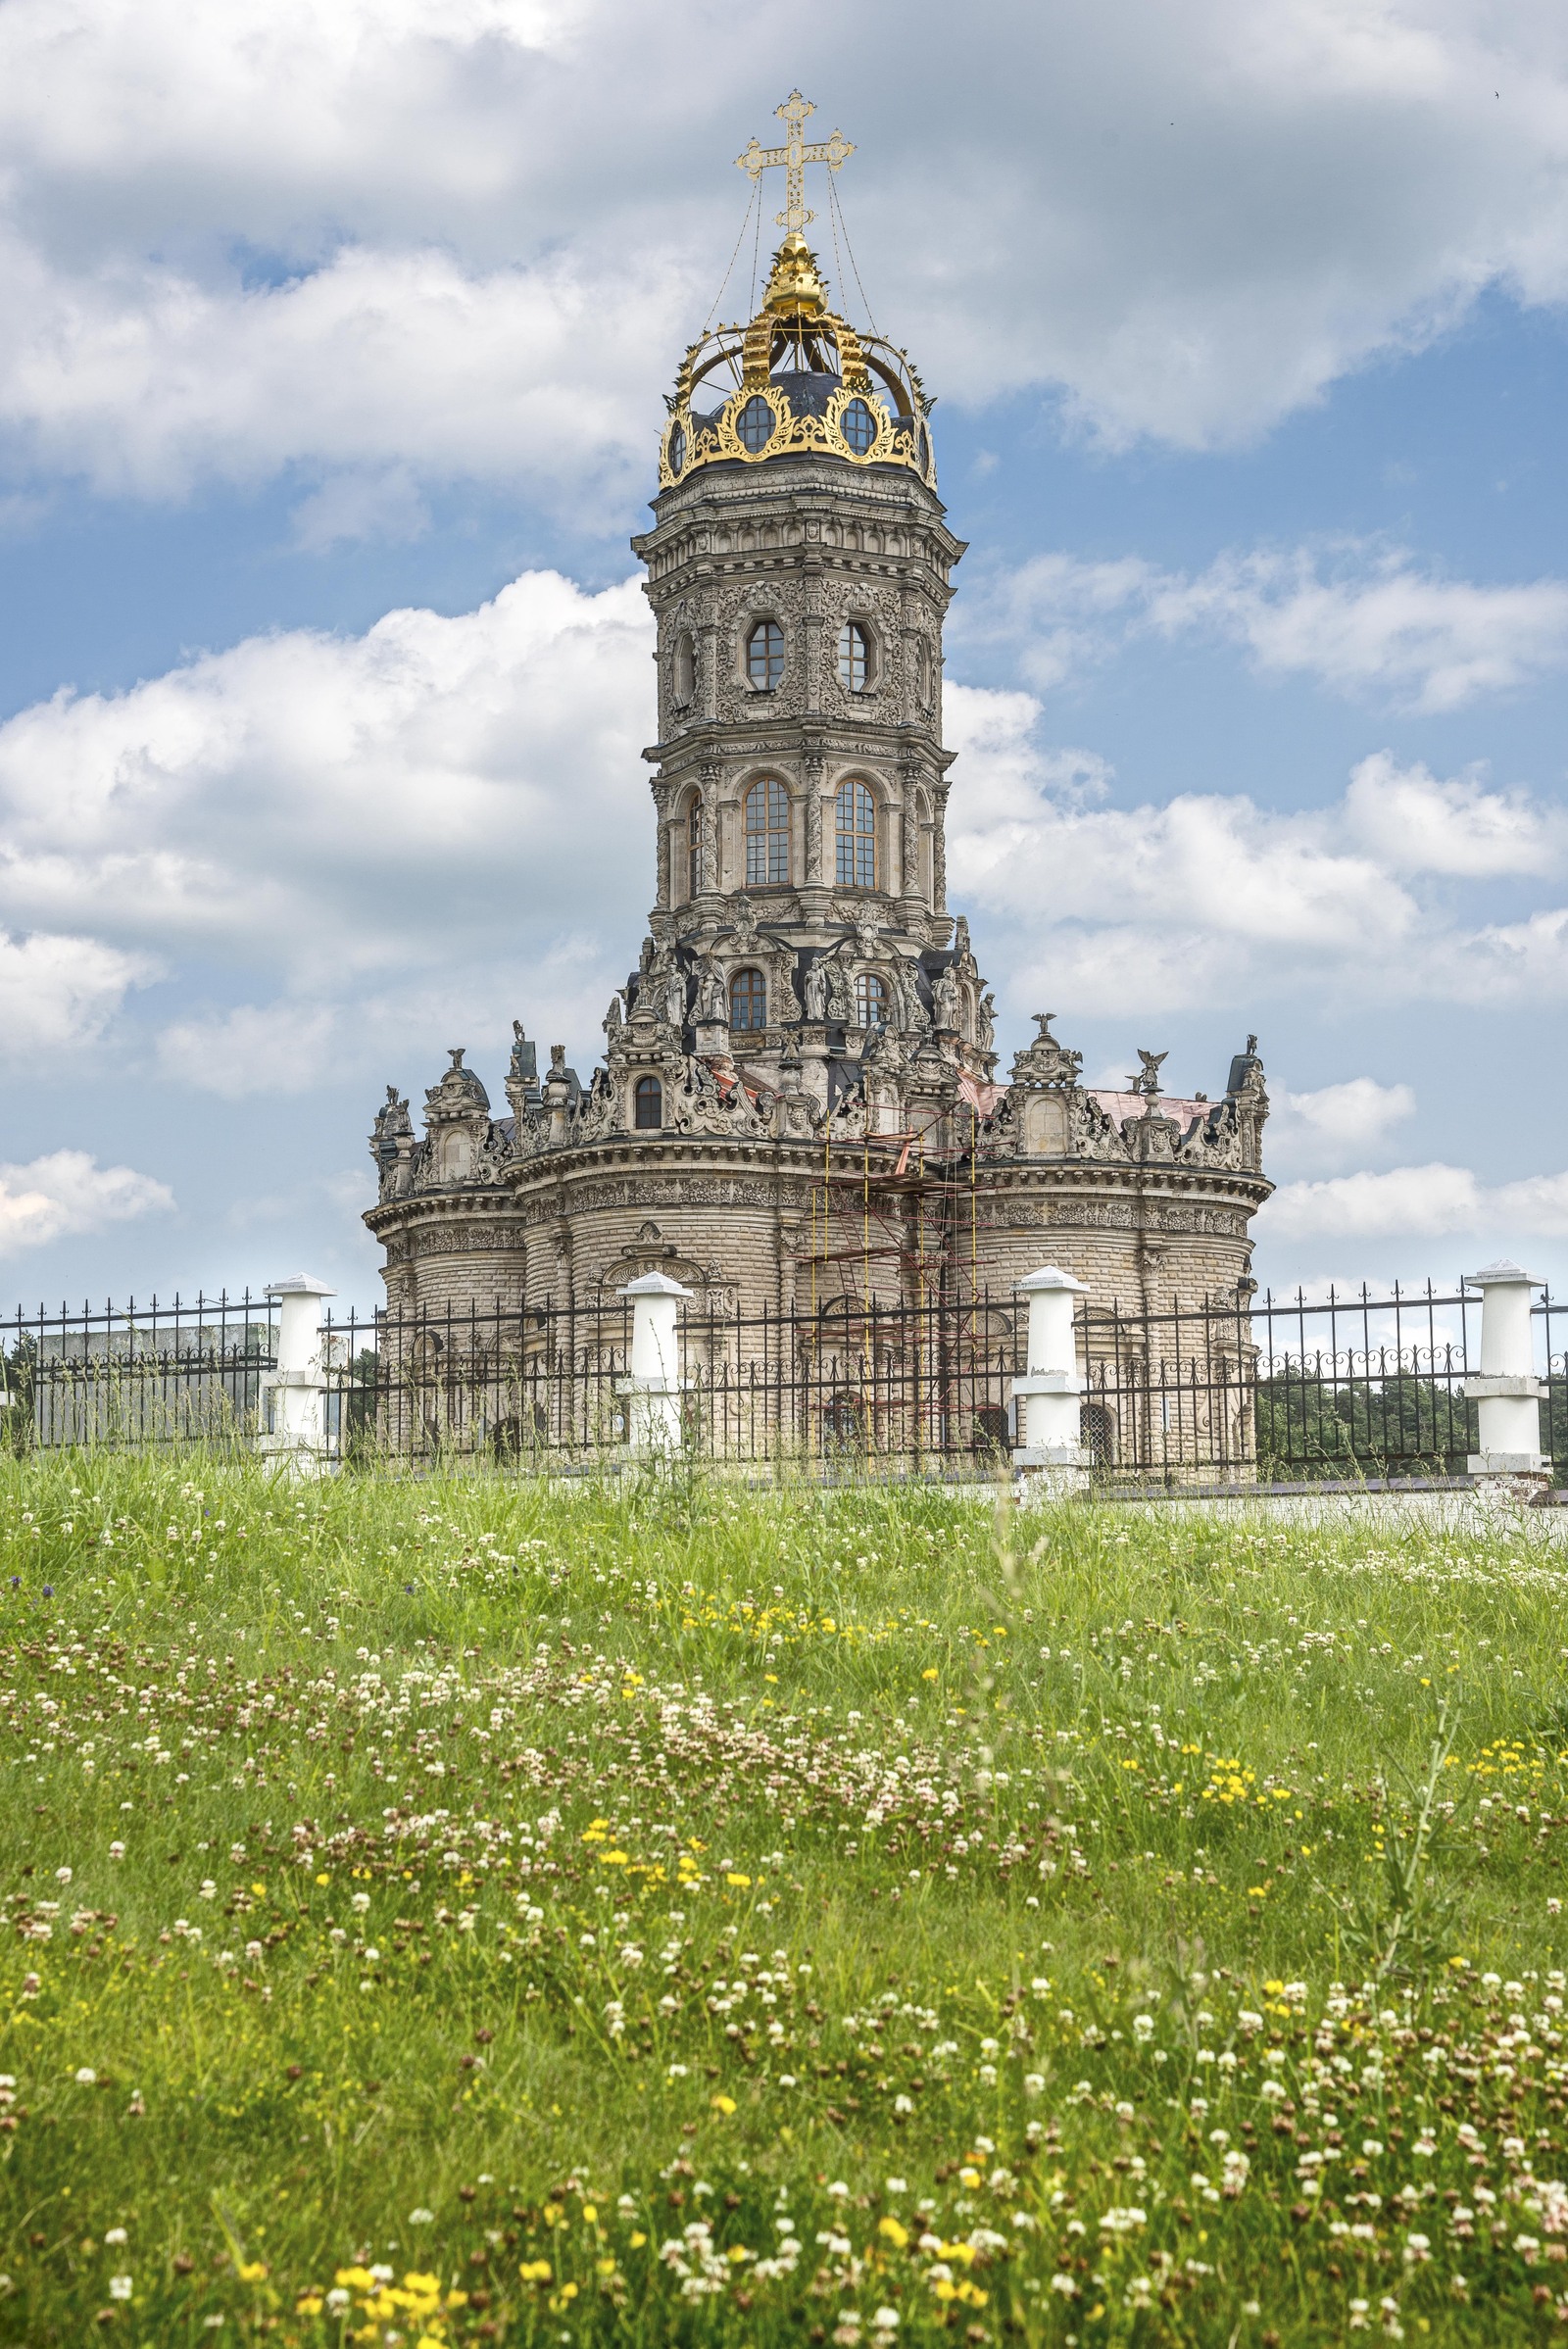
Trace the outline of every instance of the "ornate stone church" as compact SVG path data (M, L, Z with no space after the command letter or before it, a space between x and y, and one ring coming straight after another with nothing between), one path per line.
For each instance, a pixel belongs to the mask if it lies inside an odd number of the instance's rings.
M1076 1274L1096 1304L1141 1313L1250 1294L1250 1218L1271 1190L1260 1169L1265 1081L1250 1038L1217 1098L1163 1096L1154 1052L1120 1092L1092 1087L1047 1013L999 1080L994 1006L965 918L949 910L945 841L950 793L964 788L942 735L943 625L963 545L946 525L925 389L907 354L844 316L805 236L804 165L842 163L849 142L806 146L798 92L782 109L788 143L738 159L755 176L773 164L787 171L786 228L755 318L703 335L681 357L660 448L653 527L633 541L657 623L658 739L652 748L654 901L636 961L604 1016L605 1055L584 1079L553 1044L545 1070L517 1021L502 1116L462 1050L425 1094L421 1135L392 1087L371 1135L380 1198L365 1219L382 1245L392 1309L591 1307L649 1270L672 1273L708 1306L741 1316L841 1310L852 1300L995 1299L1046 1260Z

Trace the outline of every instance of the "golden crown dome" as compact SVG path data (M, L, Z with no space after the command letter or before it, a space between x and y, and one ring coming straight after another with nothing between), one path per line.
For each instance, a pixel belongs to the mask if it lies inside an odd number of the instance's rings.
M683 357L662 443L659 486L666 490L714 463L755 465L808 455L828 455L858 466L900 465L912 470L934 489L936 479L928 418L931 403L906 353L873 334L862 334L830 308L820 266L799 228L792 226L774 256L760 309L749 323L724 325L700 337ZM718 403L705 412L693 404L713 377Z

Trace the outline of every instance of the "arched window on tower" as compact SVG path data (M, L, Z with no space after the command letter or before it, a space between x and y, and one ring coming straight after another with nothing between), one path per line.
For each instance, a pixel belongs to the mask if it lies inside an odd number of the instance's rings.
M857 1022L863 1030L886 1024L888 1016L888 993L884 981L876 973L861 973L857 976L855 992Z
M700 796L694 796L690 802L687 818L687 839L688 898L695 899L702 891L702 829L703 807Z
M637 1080L634 1091L634 1124L636 1131L661 1130L662 1122L662 1090L661 1080L655 1075L645 1075Z
M860 781L846 781L837 792L837 831L836 881L840 887L876 888L877 882L875 805L870 789Z
M672 683L673 697L676 704L683 707L692 701L695 689L695 651L693 639L689 631L682 630L677 638L674 650Z
M790 800L783 785L777 778L765 778L752 784L745 796L746 883L747 887L786 885L790 878Z
M753 626L747 641L747 675L754 688L772 691L781 683L784 669L784 640L782 626L775 619L764 619Z
M766 1027L766 996L764 975L760 969L748 967L735 971L730 984L730 1024L732 1031L760 1032Z

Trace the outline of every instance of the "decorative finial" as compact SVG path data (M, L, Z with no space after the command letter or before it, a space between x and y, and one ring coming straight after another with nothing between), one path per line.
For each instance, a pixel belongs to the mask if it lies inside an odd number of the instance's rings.
M1153 1053L1137 1047L1141 1066L1139 1073L1129 1079L1130 1089L1142 1095L1152 1106L1159 1098L1159 1070L1167 1052Z
M804 167L808 163L824 163L835 172L856 148L836 128L828 140L808 145L803 140L803 123L816 109L797 88L774 113L786 123L787 139L783 146L763 149L754 136L736 162L756 182L766 168L781 167L786 171L786 207L775 216L777 223L798 234L816 215L804 202Z
M458 1070L462 1068L466 1048L448 1048L453 1070Z

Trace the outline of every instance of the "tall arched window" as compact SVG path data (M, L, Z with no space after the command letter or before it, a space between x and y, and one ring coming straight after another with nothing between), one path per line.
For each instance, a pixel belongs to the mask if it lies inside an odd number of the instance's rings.
M744 968L735 972L730 982L730 1025L732 1030L759 1032L766 1027L766 993L763 972L755 968Z
M747 641L747 675L753 687L768 690L774 690L782 680L784 664L784 640L782 628L776 620L766 618L753 626Z
M790 876L790 802L783 784L775 778L766 778L752 784L745 796L746 881L747 887L788 884Z
M702 889L702 800L694 795L689 807L687 821L688 898L695 899Z
M655 1075L645 1075L637 1080L634 1092L634 1125L637 1130L657 1130L662 1127L662 1092L661 1080Z
M838 886L874 888L877 882L875 805L871 792L863 782L848 781L841 785L837 794L837 839L836 877Z
M881 977L873 973L861 973L857 976L855 992L857 1024L866 1029L886 1023L888 1014L888 996L886 986Z
M692 700L695 688L695 651L693 639L689 631L682 631L677 638L674 650L672 683L673 697L677 705L684 706Z

